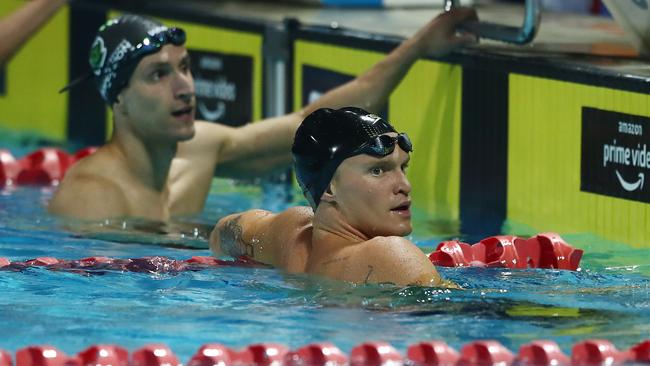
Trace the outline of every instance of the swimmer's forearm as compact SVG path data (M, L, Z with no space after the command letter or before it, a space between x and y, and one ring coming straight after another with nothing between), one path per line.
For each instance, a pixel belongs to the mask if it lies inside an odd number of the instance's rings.
M27 40L31 36L44 24L64 5L69 1L65 0L32 0L0 21L0 39L4 40L0 44L0 64L5 64L18 50Z
M321 98L307 106L301 112L303 118L320 107L339 108L347 106L357 106L378 114L386 103L390 94L399 83L420 55L420 48L415 38L410 38L401 44L383 59L357 78L324 94Z
M390 94L401 81L415 61L422 57L432 54L440 56L448 52L452 49L475 41L475 37L471 35L456 35L455 28L460 22L469 19L476 18L475 12L467 8L461 8L449 12L443 13L427 23L414 35L403 42L383 59L357 78L350 82L325 94L317 101L306 107L302 112L304 116L321 107L338 108L346 106L356 106L361 107L371 112L378 113L386 103Z

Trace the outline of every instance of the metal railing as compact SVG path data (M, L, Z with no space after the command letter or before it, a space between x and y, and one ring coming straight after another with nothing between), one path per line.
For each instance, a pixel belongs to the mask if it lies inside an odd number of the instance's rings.
M474 21L467 21L461 24L462 29L472 32L480 37L492 39L515 44L525 44L531 42L534 38L539 28L541 16L540 0L526 0L525 7L525 14L523 23L521 28L488 22ZM452 8L460 6L459 0L445 0L445 10L449 12Z

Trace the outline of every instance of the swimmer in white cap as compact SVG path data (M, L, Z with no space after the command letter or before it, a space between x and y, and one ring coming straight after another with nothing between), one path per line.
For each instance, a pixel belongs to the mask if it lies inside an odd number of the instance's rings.
M221 218L211 235L210 248L216 256L226 254L236 258L245 257L295 273L308 273L356 283L391 283L399 285L454 286L442 280L432 263L422 251L404 236L411 233L411 186L406 176L406 170L413 147L406 133L399 133L385 120L359 108L348 107L337 110L325 108L317 110L308 116L297 130L292 150L297 179L311 207L295 207L278 214L260 210L253 210Z
M82 160L69 170L49 204L50 212L69 217L92 220L116 217L136 217L165 221L172 216L198 213L202 210L214 174L229 177L256 177L290 166L291 160L290 151L293 137L300 122L312 111L324 106L336 108L346 105L359 105L375 113L381 109L391 92L418 58L433 53L442 54L456 47L475 41L474 35L456 33L455 27L461 22L475 17L474 11L462 8L438 16L359 77L329 92L300 111L237 128L194 120L195 106L195 87L190 69L188 52L184 45L185 33L179 28L168 28L158 22L138 16L128 15L108 21L99 31L91 50L90 61L93 71L92 77L101 95L113 110L114 132L109 142L92 155Z

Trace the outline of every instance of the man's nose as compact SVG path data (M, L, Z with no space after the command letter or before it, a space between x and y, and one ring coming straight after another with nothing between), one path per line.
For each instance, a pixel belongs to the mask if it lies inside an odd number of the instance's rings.
M195 94L194 91L194 84L193 79L190 73L177 72L175 77L174 88L176 98L183 100L185 102L191 102Z
M397 181L395 187L395 193L398 194L402 193L408 196L412 190L412 188L411 184L406 175L406 172L402 171L401 170L398 174Z

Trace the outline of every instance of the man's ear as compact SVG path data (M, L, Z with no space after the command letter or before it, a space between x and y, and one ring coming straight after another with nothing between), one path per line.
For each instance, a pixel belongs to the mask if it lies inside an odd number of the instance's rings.
M334 192L333 194L333 185L330 183L327 188L325 192L322 194L321 199L322 202L327 202L332 204L336 203L336 197Z
M112 106L114 114L126 115L127 113L124 103L122 103L123 98L122 97L122 93L120 93L117 97L116 95L115 101Z
M120 112L124 115L127 116L129 113L124 102L125 98L125 94L129 88L130 84L131 83L126 83L121 89L118 94L115 98L115 103L114 101L113 106L114 112Z

